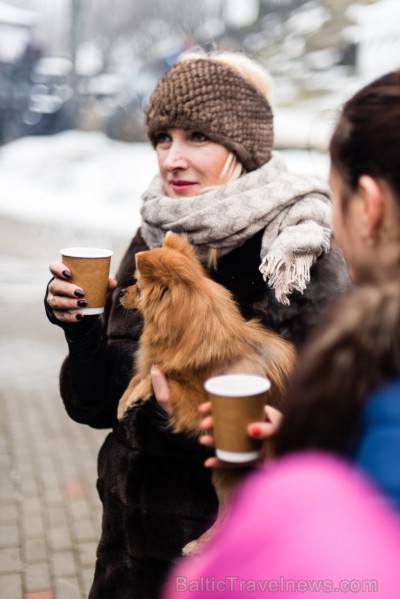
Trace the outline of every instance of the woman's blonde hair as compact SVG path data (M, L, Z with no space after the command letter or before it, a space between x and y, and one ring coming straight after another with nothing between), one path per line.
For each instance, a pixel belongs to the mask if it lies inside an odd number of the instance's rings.
M188 52L180 56L179 62L198 59L207 59L221 62L233 68L245 79L251 82L262 95L271 103L275 86L271 75L259 63L243 54L236 52L217 52L208 54L197 51L195 52Z

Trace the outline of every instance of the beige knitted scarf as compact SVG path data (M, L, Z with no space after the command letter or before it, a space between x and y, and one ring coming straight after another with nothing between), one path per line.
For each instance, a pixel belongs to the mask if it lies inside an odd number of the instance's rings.
M141 234L149 248L161 246L165 233L170 230L187 234L200 259L205 263L210 249L215 247L221 256L240 246L259 231L263 230L260 258L260 270L266 283L275 290L277 300L283 304L290 305L289 296L295 289L302 293L310 280L310 269L320 255L329 251L331 235L331 205L328 187L319 177L289 173L281 157L277 152L273 152L271 159L263 166L226 185L215 188L201 195L180 200L166 197L159 174L154 178L149 188L143 195Z

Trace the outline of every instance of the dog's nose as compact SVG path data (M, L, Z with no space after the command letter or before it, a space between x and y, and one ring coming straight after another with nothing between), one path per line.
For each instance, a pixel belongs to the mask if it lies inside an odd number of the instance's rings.
M126 289L124 288L122 289L121 289L119 293L119 297L121 298L125 295L126 291Z

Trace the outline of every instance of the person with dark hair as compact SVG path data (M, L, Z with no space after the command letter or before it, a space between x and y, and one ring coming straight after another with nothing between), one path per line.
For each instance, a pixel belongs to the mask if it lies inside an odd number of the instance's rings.
M248 477L235 496L223 526L202 554L180 563L171 575L164 598L203 599L213 589L229 598L260 597L275 593L282 597L323 597L332 592L337 596L373 593L386 599L399 598L398 556L400 535L400 180L400 70L382 76L363 88L345 104L330 143L331 170L330 179L333 195L333 231L347 261L355 287L347 296L336 301L322 325L314 330L300 350L298 360L289 384L284 416L279 422L250 424L249 433L258 427L259 436L269 440L274 436L275 457ZM204 404L203 429L213 425L208 405ZM208 436L207 444L212 445L212 437Z
M363 88L345 104L330 143L331 169L330 180L333 193L333 223L335 235L347 261L352 279L358 288L347 298L338 304L324 327L316 331L305 347L291 384L286 414L276 440L277 454L283 454L300 449L318 448L338 452L355 461L389 497L396 507L400 509L400 469L398 462L400 447L400 155L397 151L400 143L400 70L385 75Z
M112 428L98 455L98 488L103 507L102 531L90 599L158 598L165 575L186 544L203 534L216 516L217 502L209 471L202 465L209 452L195 440L171 431L168 414L159 398L135 404L122 421L117 420L117 405L131 378L135 352L142 329L142 320L138 313L124 311L119 301L119 291L133 283L136 253L161 245L168 230L186 234L210 276L232 292L245 319L256 318L299 347L332 299L346 292L349 282L346 264L331 237L331 202L327 185L317 177L289 173L280 155L273 150L273 116L269 100L270 80L262 68L242 55L225 54L212 56L190 55L172 67L156 86L146 111L146 131L157 153L159 172L143 196L141 225L121 262L116 282L111 280L107 306L103 318L83 316L77 309L86 305L84 291L69 282L71 272L60 262L49 265L53 276L46 295L46 311L51 322L63 328L70 352L61 370L60 387L66 410L74 420L98 428Z
M268 422L249 424L248 433L274 442L276 455L283 455L297 450L320 449L337 452L358 464L392 500L396 507L400 509L400 469L397 465L397 456L400 451L400 281L400 156L395 150L400 143L400 71L393 71L379 78L360 90L344 106L330 141L330 183L333 195L333 231L347 262L354 287L351 293L337 301L321 326L314 329L301 349L286 398L284 418L270 411ZM206 431L212 427L209 403L201 407L204 416L201 426ZM213 446L213 437L209 435L200 438L204 445ZM212 467L222 464L214 458L208 458L207 465Z

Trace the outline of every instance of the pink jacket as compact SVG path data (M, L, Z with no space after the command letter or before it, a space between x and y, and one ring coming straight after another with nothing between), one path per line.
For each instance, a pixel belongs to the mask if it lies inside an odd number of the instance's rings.
M236 598L297 597L314 599L332 597L351 597L400 599L399 563L400 559L400 520L384 499L360 474L338 459L324 454L304 453L284 458L250 476L236 495L224 526L202 556L183 560L170 576L164 599L204 599L228 597Z

